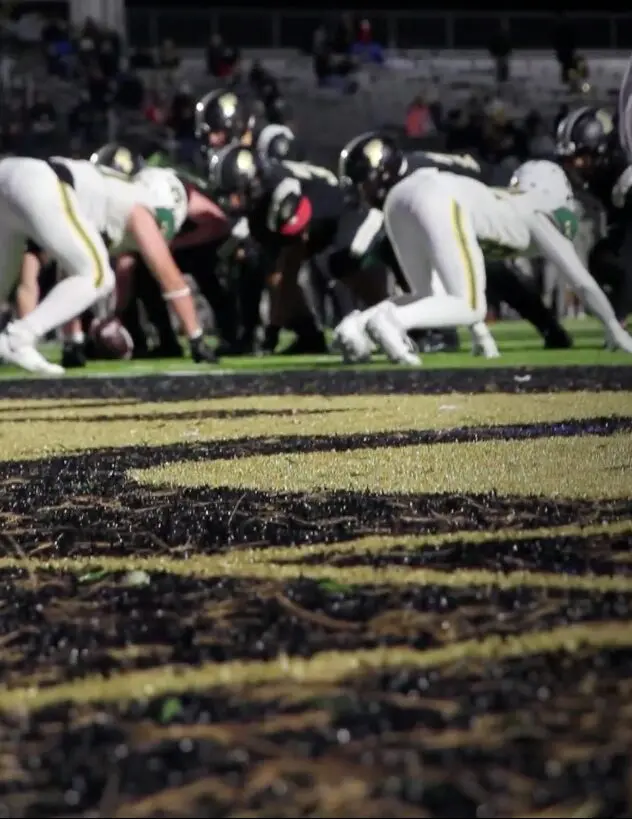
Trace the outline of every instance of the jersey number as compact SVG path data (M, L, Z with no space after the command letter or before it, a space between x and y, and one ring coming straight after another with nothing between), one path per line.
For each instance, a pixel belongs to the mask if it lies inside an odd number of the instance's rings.
M287 160L282 163L286 167L299 179L304 180L321 179L331 185L338 186L338 180L334 173L328 169L320 166L313 165L307 162L300 162Z
M171 209L159 207L155 209L155 219L166 241L169 242L174 238L176 232L175 229L175 221L173 212Z

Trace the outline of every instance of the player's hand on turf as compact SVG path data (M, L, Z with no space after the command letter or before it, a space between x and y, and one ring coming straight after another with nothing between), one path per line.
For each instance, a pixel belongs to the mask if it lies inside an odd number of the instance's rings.
M215 350L208 345L203 336L194 339L190 339L190 345L191 357L195 363L217 363L219 359Z

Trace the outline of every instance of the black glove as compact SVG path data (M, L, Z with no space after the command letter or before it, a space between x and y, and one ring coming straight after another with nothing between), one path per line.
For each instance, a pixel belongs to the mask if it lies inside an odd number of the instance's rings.
M194 339L189 339L191 356L195 363L217 363L219 359L216 351L207 344L203 335L202 335Z

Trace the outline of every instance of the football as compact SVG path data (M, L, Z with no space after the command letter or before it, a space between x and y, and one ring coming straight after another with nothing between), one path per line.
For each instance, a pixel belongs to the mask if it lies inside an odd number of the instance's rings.
M118 318L111 316L106 318L94 319L90 326L89 337L94 347L96 355L100 358L127 360L132 357L134 349L133 339L126 328L122 324Z

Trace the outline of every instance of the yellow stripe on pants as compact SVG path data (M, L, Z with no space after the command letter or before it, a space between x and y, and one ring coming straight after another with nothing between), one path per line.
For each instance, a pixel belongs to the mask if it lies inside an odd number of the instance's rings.
M105 271L101 256L94 244L81 223L76 213L71 199L69 195L66 183L58 180L59 187L62 199L64 212L79 237L87 247L95 266L95 275L94 282L95 288L99 289L102 285L105 279Z
M466 278L468 294L467 302L469 307L473 310L477 310L477 298L476 275L474 262L470 248L468 238L463 225L463 215L462 210L459 204L456 200L452 200L451 213L453 229L463 264L466 274Z

